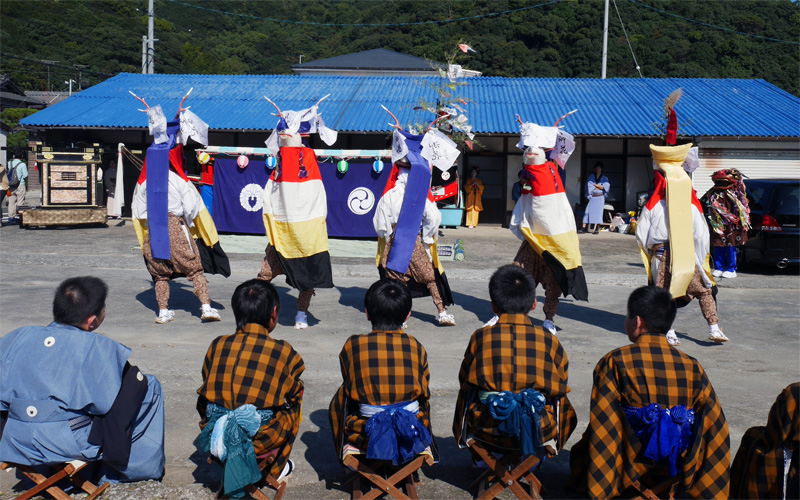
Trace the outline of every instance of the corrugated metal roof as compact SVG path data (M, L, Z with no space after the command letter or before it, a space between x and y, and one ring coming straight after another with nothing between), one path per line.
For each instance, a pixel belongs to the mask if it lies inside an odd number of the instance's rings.
M561 122L566 130L576 135L646 136L659 135L653 124L661 121L663 98L680 86L685 94L676 107L683 136L800 137L800 99L762 80L709 79L557 79L478 77L465 79L456 92L470 102L465 106L476 134L516 134L520 130L514 116L517 112L526 120L549 126L564 113L576 108L580 111ZM332 96L319 107L327 125L340 131L361 132L389 131L388 116L380 107L382 103L395 113L402 124L430 121L433 116L429 112L412 110L421 100L436 101L436 94L432 88L442 82L438 77L382 77L262 75L149 75L123 73L24 119L21 123L28 126L141 128L146 126L146 117L136 110L142 106L129 95L129 90L146 99L149 105L161 104L169 118L190 86L195 89L187 103L214 130L268 130L275 126L274 108L262 97L267 95L285 110L306 108L327 93Z

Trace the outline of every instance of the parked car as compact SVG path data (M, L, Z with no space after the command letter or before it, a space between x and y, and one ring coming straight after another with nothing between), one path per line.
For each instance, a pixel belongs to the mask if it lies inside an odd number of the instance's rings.
M778 179L746 179L747 195L751 212L751 229L748 242L742 248L742 258L748 263L763 263L784 268L791 264L795 265L800 264L800 180Z

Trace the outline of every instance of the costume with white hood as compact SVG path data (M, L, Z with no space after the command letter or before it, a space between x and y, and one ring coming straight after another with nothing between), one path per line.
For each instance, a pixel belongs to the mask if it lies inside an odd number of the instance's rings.
M296 330L307 328L307 313L315 288L333 288L326 221L327 211L327 197L314 151L303 144L302 137L316 132L326 144L332 145L338 136L337 132L326 127L317 111L320 101L310 108L299 111L282 111L276 106L280 119L266 143L278 162L264 189L263 216L268 242L258 279L270 281L280 274L286 274L287 283L299 291L295 326Z
M637 221L636 235L650 283L669 290L678 303L684 305L694 298L698 298L702 313L709 326L711 341L722 342L729 340L718 326L716 302L713 293L715 285L709 268L709 234L702 207L693 188L688 173L697 168L699 162L696 148L691 143L675 146L677 134L677 121L673 107L679 94L673 93L671 104L667 105L668 119L666 146L650 145L655 168L655 189ZM671 345L680 344L673 329L666 334Z
M423 154L425 135L415 135L397 129L394 133L393 156L393 170L382 197L378 202L373 220L374 227L379 239L377 262L381 276L401 281L409 286L413 296L430 295L439 313L439 324L449 326L455 326L454 317L446 311L446 306L453 304L451 292L436 250L436 237L441 219L441 214L432 200L430 192L431 164Z
M176 277L185 276L193 283L194 291L202 306L201 317L203 321L220 321L220 315L210 305L210 298L204 271L229 277L230 268L227 256L220 246L217 231L199 193L184 172L183 148L189 137L206 146L208 126L192 112L181 107L177 119L168 123L160 106L147 108L150 130L154 137L154 143L148 148L143 168L133 195L131 208L134 227L142 249L147 268L153 278L159 311L156 322L162 324L174 320L174 312L168 309L169 281Z
M588 300L588 291L582 266L575 220L558 171L564 165L574 149L573 137L555 127L544 127L531 123L522 123L520 118L521 128L521 139L517 146L524 150L522 179L523 193L517 202L510 221L510 230L523 242L513 263L530 271L537 283L541 283L545 291L545 304L543 309L546 317L543 327L552 333L556 333L554 320L560 295L571 295L578 300ZM550 162L545 155L545 148L549 150Z

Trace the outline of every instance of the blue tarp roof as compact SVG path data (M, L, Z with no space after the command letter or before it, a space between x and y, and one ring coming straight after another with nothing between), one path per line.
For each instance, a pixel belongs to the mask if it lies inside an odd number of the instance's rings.
M659 135L653 123L661 122L663 99L677 88L683 88L684 95L675 107L683 136L800 137L800 99L762 80L716 79L567 79L477 77L463 79L464 85L457 88L458 95L469 101L464 107L477 134L517 134L516 112L525 120L549 126L563 114L576 108L580 111L561 122L571 134L586 136L648 136ZM191 86L195 89L186 104L215 130L269 130L275 126L274 108L263 98L267 95L284 110L307 108L325 94L332 94L319 108L328 127L347 132L380 132L389 130L390 117L379 107L383 104L393 111L402 125L433 120L430 112L412 110L421 100L436 101L436 94L432 87L443 83L439 77L373 77L277 75L147 75L122 73L22 120L25 126L136 128L147 127L147 117L136 109L143 107L127 91L132 91L152 105L160 104L168 118L176 111L180 100Z

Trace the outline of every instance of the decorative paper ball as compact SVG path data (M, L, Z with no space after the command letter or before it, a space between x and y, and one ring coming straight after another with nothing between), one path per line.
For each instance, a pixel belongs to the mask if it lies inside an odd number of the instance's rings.
M274 168L277 163L276 157L272 156L268 156L265 161L267 167L271 169Z
M373 169L376 173L380 173L382 172L384 168L384 164L380 159L376 159L373 163Z
M244 169L249 164L249 160L247 156L245 155L240 155L237 159L237 164L239 168Z
M205 152L203 152L198 155L198 160L200 164L205 164L209 163L210 159L211 159L209 154Z
M337 170L338 172L343 174L347 172L349 165L347 161L343 159L344 160L340 160L337 164Z

